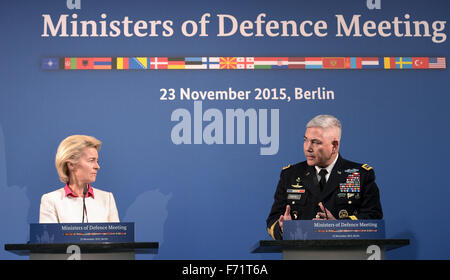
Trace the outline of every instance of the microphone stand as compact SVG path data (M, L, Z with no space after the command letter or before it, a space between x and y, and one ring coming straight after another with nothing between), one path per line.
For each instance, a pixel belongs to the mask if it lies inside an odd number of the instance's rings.
M82 219L82 223L84 223L85 209L85 197L88 191L88 186L87 183L84 187L83 192L83 208Z

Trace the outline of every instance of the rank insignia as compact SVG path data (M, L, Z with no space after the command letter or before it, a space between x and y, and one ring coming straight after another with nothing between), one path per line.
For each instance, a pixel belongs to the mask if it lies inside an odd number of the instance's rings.
M363 164L361 167L368 171L372 169L372 167L367 164Z
M285 170L291 167L290 163L289 165L282 168L282 170Z
M339 218L342 219L347 219L349 217L348 214L347 210L343 209L339 211Z

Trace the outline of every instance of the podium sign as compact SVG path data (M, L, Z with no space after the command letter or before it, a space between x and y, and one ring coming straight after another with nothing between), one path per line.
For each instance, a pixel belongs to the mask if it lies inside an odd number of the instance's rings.
M291 221L284 221L283 228L283 240L320 240L357 239L385 239L385 233L384 220L293 220Z
M54 223L50 224L30 224L30 244L55 243L89 243L110 242L121 243L134 242L134 223Z

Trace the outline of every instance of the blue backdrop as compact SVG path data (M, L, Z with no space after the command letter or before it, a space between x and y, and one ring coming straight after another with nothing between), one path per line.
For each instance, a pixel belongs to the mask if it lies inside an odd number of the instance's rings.
M449 1L381 1L381 9L368 10L365 0L339 1L186 1L178 0L156 1L81 1L81 10L68 10L65 1L0 1L0 53L3 66L0 70L0 241L0 259L18 258L2 249L5 243L25 243L28 239L28 224L38 222L41 195L61 187L54 165L56 149L61 140L72 134L91 134L104 142L99 156L101 168L94 186L114 193L121 221L136 221L136 241L160 241L160 249L156 259L280 259L280 254L250 254L250 248L259 240L268 238L265 221L271 206L282 166L303 161L302 140L306 122L319 113L336 115L343 123L341 153L345 158L374 166L380 191L388 238L411 238L411 245L391 252L388 256L394 259L448 259L450 255L449 189L445 173L450 151L444 142L450 137L448 108L450 104L448 70L236 70L52 71L41 70L40 62L43 57L124 56L199 57L220 56L407 56L448 57L450 53L448 40L436 44L431 37L398 37L393 35L386 37L336 37L336 13L349 19L355 14L361 14L361 20L388 21L410 15L411 20L448 21ZM319 87L334 91L333 100L222 100L204 100L202 110L216 109L223 114L225 143L226 109L253 109L258 113L267 108L269 123L272 117L271 110L279 110L279 123L269 126L269 132L279 128L279 147L273 155L261 155L261 141L251 145L247 135L245 144L174 144L171 137L172 129L179 122L170 120L175 109L186 109L194 120L194 102L185 100L161 100L162 89L190 88L194 90L225 90L229 88L252 91L256 88L284 88L293 99L295 87L313 91ZM101 20L100 15L104 12L109 20L122 20L126 15L132 20L173 20L173 36L143 37L43 37L43 13L58 19L60 14L74 14L81 20ZM266 20L323 20L328 23L328 35L305 37L244 37L238 33L228 37L216 37L219 24L216 14L231 14L240 22L246 20L255 21L259 13L266 13ZM207 37L183 36L179 27L187 20L199 21L204 13L210 13ZM204 121L203 128L211 122Z

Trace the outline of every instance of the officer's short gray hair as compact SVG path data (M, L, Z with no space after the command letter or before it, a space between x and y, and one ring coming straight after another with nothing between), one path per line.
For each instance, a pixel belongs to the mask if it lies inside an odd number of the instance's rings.
M318 115L312 119L307 123L306 128L315 127L320 127L324 129L330 128L334 128L337 129L338 134L337 136L339 141L341 139L342 127L341 122L335 117L331 115Z

